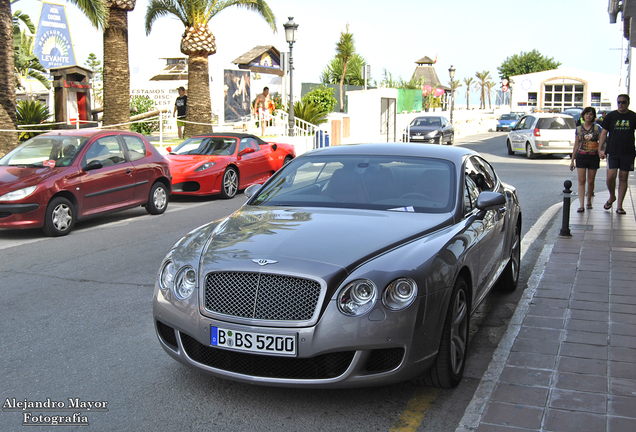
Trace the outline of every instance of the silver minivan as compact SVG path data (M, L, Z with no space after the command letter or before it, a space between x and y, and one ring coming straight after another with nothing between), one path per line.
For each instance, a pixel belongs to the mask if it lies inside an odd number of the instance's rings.
M507 141L508 155L514 155L516 151L524 152L529 159L534 159L537 154L571 154L574 145L576 128L574 119L569 115L550 113L533 113L523 117L508 134Z

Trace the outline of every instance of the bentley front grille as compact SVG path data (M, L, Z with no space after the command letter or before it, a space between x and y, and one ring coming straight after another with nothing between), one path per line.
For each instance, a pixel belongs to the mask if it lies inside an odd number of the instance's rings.
M314 315L320 295L321 287L319 283L313 280L289 276L262 273L246 272L217 272L208 274L205 279L204 296L204 308L210 312L239 317L263 320L296 321L303 321L310 320Z

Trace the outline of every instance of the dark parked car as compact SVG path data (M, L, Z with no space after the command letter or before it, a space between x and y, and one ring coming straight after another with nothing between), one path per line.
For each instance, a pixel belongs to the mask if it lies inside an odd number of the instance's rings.
M144 205L150 214L161 214L166 210L171 189L168 163L142 135L123 131L70 130L46 133L26 141L0 159L0 228L43 228L47 235L60 236L68 234L78 220L106 212Z
M416 378L428 385L454 387L461 381L467 354L470 316L494 285L509 292L517 287L520 261L521 211L515 188L501 181L485 158L466 148L393 143L328 147L303 154L290 162L263 184L247 187L248 203L228 217L197 228L177 242L162 261L153 295L153 316L159 343L171 357L189 366L222 378L265 385L297 387L346 387L380 385Z
M454 140L454 129L451 123L444 117L431 115L429 116L423 116L415 118L406 129L404 141L411 142L427 143L444 144L453 144Z

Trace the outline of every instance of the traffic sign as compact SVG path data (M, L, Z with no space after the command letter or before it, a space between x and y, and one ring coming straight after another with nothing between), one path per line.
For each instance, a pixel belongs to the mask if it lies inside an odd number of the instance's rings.
M502 85L501 89L503 93L504 92L507 92L508 90L508 86L506 85Z
M502 86L507 86L509 82L508 79L502 79Z

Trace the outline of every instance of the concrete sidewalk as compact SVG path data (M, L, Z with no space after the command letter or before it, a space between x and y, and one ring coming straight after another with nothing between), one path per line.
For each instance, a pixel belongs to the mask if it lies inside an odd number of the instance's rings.
M535 272L535 283L529 285L510 325L459 426L456 431L499 432L543 431L558 432L636 432L636 186L631 187L624 204L627 215L616 214L616 202L608 212L602 208L610 195L602 184L598 184L593 209L581 213L575 212L579 205L578 197L573 195L570 220L571 238L559 238L551 249L545 249Z

